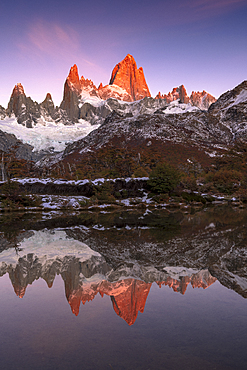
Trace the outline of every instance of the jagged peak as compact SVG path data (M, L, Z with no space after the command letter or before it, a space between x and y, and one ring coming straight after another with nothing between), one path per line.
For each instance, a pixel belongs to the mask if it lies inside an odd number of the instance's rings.
M74 64L70 69L69 76L68 74L67 80L71 83L75 85L78 85L79 83L79 79L78 68L76 64Z
M70 69L70 70L69 74L75 74L73 73L78 74L78 68L76 64L74 64Z
M25 95L24 90L24 89L21 83L17 83L14 87L12 94L12 96L15 95Z
M134 57L130 54L127 54L125 58L124 57L124 61L125 59L129 59L135 61Z
M50 100L52 101L52 97L50 93L47 93L46 96L45 101Z
M53 107L54 109L54 103L52 99L52 97L50 93L47 93L45 99L41 104L41 106L46 107L44 108L49 109L48 107Z
M144 75L143 69L141 66L138 70L134 57L130 54L126 54L128 55L120 62L116 65L112 71L111 77L109 85L117 85L126 90L131 97L133 101L139 100L151 95L148 88Z

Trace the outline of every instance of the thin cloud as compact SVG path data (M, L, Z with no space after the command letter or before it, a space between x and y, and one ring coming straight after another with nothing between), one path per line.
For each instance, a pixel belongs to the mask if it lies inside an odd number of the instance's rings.
M247 3L246 2L245 0L191 0L185 5L187 6L192 9L193 9L196 14L202 16L203 18L208 16L221 14L231 10Z
M71 61L73 58L75 63L79 61L97 69L99 67L91 61L89 57L84 55L81 50L81 42L78 33L72 28L68 26L63 26L56 24L46 22L39 20L34 23L28 28L25 39L25 42L21 41L17 45L22 55L31 57L35 59L38 58L44 59L51 58L55 60L62 58L63 61L67 60Z
M137 15L138 27L137 33L140 31L148 34L153 27L156 29L161 29L178 26L196 23L206 20L213 21L214 19L238 9L242 7L246 7L246 0L178 0L170 1L158 0L152 3L146 1L142 6L142 12ZM130 19L134 19L136 13L134 10Z

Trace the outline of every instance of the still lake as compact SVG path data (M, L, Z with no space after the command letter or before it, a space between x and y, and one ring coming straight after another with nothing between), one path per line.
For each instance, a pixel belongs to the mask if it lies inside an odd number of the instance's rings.
M2 214L0 220L0 329L1 368L6 369L213 369L246 369L247 357L246 347L247 339L247 210L220 206L185 213L165 210L131 210L119 212L88 212L77 214L31 214L26 213Z

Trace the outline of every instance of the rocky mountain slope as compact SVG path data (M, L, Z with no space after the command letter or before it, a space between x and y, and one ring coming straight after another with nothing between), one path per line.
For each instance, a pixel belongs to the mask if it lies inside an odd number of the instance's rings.
M236 139L246 142L246 109L247 105L246 82L244 82L232 90L222 95L217 102L213 103L208 111L201 110L197 107L193 107L190 103L182 103L178 100L166 103L165 99L155 99L146 97L140 101L126 104L111 100L115 109L106 118L99 128L93 131L84 138L68 145L63 153L45 159L39 164L47 166L58 173L58 168L65 168L70 163L74 169L73 173L82 163L94 173L96 162L103 167L110 152L114 152L126 161L140 163L146 160L144 167L148 168L148 162L155 154L159 159L169 156L174 165L190 163L194 161L203 167L210 165L210 161L215 155L223 153L234 146ZM130 169L120 174L123 176L130 176L134 173ZM119 160L119 166L124 166L123 161ZM105 168L111 164L107 163Z
M209 107L209 113L212 114L230 130L234 139L242 140L246 141L247 137L247 81L243 81L242 83L237 86L233 89L221 95L218 100Z

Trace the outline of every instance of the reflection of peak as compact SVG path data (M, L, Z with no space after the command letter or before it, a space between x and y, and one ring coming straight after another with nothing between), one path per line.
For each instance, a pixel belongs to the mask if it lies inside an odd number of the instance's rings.
M214 283L217 279L210 274L208 270L201 270L200 272L194 273L190 276L182 276L179 280L178 278L170 277L170 276L163 281L161 282L157 282L160 288L162 284L163 285L167 285L171 288L176 292L179 292L184 295L186 291L189 284L191 283L192 287L195 288L201 288L205 289L207 288Z
M200 287L204 289L216 281L207 270L199 271L193 268L187 268L183 266L167 266L160 270L152 266L144 266L137 263L128 263L119 265L115 270L110 267L102 255L96 252L80 241L74 239L64 231L60 230L49 231L45 230L32 232L20 242L18 255L9 248L0 253L0 277L8 272L15 292L19 297L23 297L27 287L40 278L44 279L49 287L51 287L56 275L61 275L65 286L65 295L73 313L77 316L79 313L80 305L93 300L97 294L111 296L114 311L130 325L134 323L139 312L143 312L152 283L157 282L159 286L167 285L177 292L184 294L189 283L194 287Z
M196 274L193 274L191 278L191 284L193 288L201 288L205 289L212 285L217 279L210 274L208 270L202 270Z
M111 298L114 309L116 313L128 323L128 325L133 325L136 319L139 312L143 313L144 311L146 301L152 284L150 283L146 283L142 281L133 279L127 279L122 281L126 285L126 289L122 293L114 295L114 288L111 294ZM113 284L114 285L120 282Z
M13 287L16 294L19 298L23 298L25 294L26 288L27 287L23 287L13 284Z
M80 283L77 289L69 290L69 286L68 281L65 280L65 284L66 296L72 311L76 316L78 315L81 302L84 304L87 302L92 301L99 292L101 296L105 295L110 296L115 312L130 325L134 324L135 321L139 312L143 313L145 305L152 283L146 283L140 280L132 279L125 279L112 283L106 280L99 280L97 284L96 282L90 284L90 282Z

